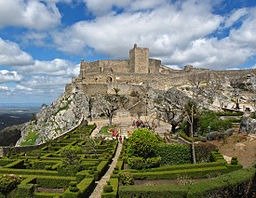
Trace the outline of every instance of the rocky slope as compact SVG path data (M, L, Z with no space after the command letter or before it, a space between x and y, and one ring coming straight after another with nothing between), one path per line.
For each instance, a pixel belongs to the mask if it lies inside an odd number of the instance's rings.
M88 98L83 92L79 91L75 91L69 94L65 93L58 97L51 105L47 106L43 106L40 112L36 114L35 118L28 122L24 124L21 130L21 137L16 144L16 146L25 145L29 145L38 144L53 138L59 135L75 126L78 122L82 116L87 117L89 108L88 103Z

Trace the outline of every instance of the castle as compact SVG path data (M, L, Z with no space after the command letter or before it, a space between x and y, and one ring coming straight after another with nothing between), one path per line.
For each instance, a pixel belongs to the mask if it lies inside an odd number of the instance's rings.
M239 70L212 70L197 68L193 68L191 65L185 66L183 70L175 70L161 64L160 60L149 58L149 48L141 48L134 44L134 48L129 51L129 59L101 60L90 62L84 61L82 58L80 66L80 73L78 77L72 79L72 83L66 85L66 92L69 92L75 89L83 90L87 95L113 93L113 88L120 88L120 94L128 94L132 91L140 86L146 85L155 89L166 90L173 86L183 84L188 82L191 75L195 73L202 74L208 73L212 77L217 75L221 77L228 76L238 76L236 75L255 73L255 69Z

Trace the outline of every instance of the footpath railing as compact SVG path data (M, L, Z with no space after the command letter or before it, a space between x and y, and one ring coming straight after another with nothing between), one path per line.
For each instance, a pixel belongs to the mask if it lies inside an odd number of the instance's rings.
M0 157L6 156L8 153L13 152L17 153L26 152L36 149L41 148L47 145L48 144L46 141L45 143L41 143L36 145L26 146L16 146L12 147L8 146L0 147ZM83 114L77 125L63 133L56 137L51 140L57 140L61 138L71 132L78 128L84 120L84 117Z

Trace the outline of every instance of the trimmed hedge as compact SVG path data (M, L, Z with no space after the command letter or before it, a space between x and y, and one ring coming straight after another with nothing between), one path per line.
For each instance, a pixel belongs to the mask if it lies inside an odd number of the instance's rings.
M77 187L79 190L79 192L71 192L69 189L69 187L64 193L64 198L80 198L89 197L89 196L93 190L95 186L95 182L94 178L84 178L77 186Z
M189 178L204 178L209 176L213 176L219 174L225 173L229 171L228 170L226 166L216 166L218 167L213 167L197 168L193 169L175 170L171 171L145 172L140 172L132 173L134 179L144 180L142 179L155 180L172 179L176 179L181 176L185 176Z
M255 169L251 168L249 169L242 169L214 178L201 181L198 182L192 185L187 197L189 198L204 197L247 197L247 192L249 183L253 180L255 173Z
M118 194L120 198L130 198L134 197L147 198L163 198L167 197L174 198L182 198L186 197L188 191L188 187L187 186L177 185L165 185L145 186L141 185L135 186L137 185L133 186L134 185L130 186L120 186L119 189Z
M99 180L104 174L107 170L108 168L109 161L101 161L97 167L97 172L95 172L95 180Z
M103 191L102 196L101 194L101 198L115 198L117 197L118 189L118 179L116 178L112 178L109 180L111 187L112 185L113 190L112 192L108 192L108 193Z
M24 160L20 159L17 160L11 163L4 166L4 168L15 168L13 169L25 168L24 164Z
M53 176L36 176L37 178L37 184L42 187L47 188L63 188L65 186L69 186L67 185L71 182L69 181L76 181L76 177L69 177Z
M191 162L191 150L189 145L183 144L158 144L157 146L156 144L155 150L156 156L160 156L161 157L161 161L160 164L163 165L185 164L190 164Z
M35 193L33 197L34 198L58 198L63 197L63 193Z
M0 159L0 166L4 166L13 162L17 160L13 159L3 158L4 159Z
M14 197L19 198L32 198L33 196L33 195L35 188L34 184L19 184L17 188L16 196Z
M194 198L217 197L249 197L248 194L249 187L252 187L251 183L255 175L256 170L253 167L248 169L242 169L226 174L213 178L200 181L191 185L190 187L182 185L167 185L145 186L141 185L133 186L120 186L118 193L120 198L127 198L138 197L145 198L156 197L160 198L171 197L177 198L181 197Z
M190 169L194 169L198 168L198 169L202 168L211 167L225 166L227 162L225 161L219 161L217 162L206 163L194 164L188 164L180 165L164 166L156 168L147 169L141 170L130 169L120 170L123 172L129 172L133 173L138 172L151 172L168 171L179 170Z
M5 168L1 168L0 170L0 174L9 174L26 175L50 175L54 176L57 175L57 171L40 170L23 169L15 169Z

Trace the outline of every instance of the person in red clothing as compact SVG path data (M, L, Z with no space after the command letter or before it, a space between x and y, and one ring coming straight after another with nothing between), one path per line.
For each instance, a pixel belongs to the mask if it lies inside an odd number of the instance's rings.
M113 131L112 136L113 141L116 135L115 131Z
M122 136L120 136L119 141L120 139L120 143L122 143Z

